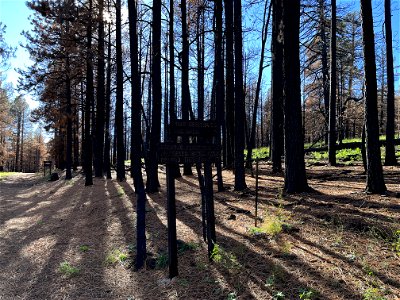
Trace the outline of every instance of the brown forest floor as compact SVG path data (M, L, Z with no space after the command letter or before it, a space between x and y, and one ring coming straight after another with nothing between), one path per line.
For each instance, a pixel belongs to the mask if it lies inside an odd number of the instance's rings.
M265 220L279 219L288 224L283 231L273 238L264 234L252 235L249 230L254 227L254 178L246 177L250 190L244 193L233 192L233 177L230 171L224 171L226 192L215 193L216 227L220 261L211 263L207 259L206 245L202 240L202 234L199 190L196 176L183 177L176 180L177 198L177 236L191 248L179 254L179 276L172 281L168 281L168 268L161 266L167 252L165 178L165 169L160 167L161 193L148 195L147 219L148 257L157 259L160 267L138 271L133 271L131 251L135 244L135 198L130 177L127 182L120 183L115 180L94 179L94 186L85 187L83 175L77 173L72 181L47 182L40 175L30 174L14 175L0 181L0 299L299 299L301 293L308 293L318 299L400 299L400 257L393 249L393 230L400 230L400 199L395 197L400 191L400 167L385 167L386 181L389 192L387 196L364 194L365 179L360 166L344 166L336 168L325 166L309 166L308 171L309 184L316 192L290 196L281 194L283 176L271 175L271 166L263 163L260 167L259 216ZM60 266L64 261L80 269L74 277L61 272ZM124 257L121 253L129 255L123 262ZM279 293L283 293L285 297L279 298Z

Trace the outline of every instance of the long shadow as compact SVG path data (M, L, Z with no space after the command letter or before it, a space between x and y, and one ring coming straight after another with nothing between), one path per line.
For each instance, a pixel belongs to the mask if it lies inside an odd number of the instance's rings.
M272 274L272 270L279 268L279 265L269 258L261 255L255 252L243 243L223 234L219 227L222 225L218 223L218 231L217 242L221 245L230 245L226 248L243 249L246 254L247 255L237 256L237 259L243 267L244 265L247 270L258 270L254 272L250 271L245 273L246 277L252 277L258 284L261 289L267 290L264 285L267 276ZM304 285L292 274L283 269L282 270L284 282L275 284L276 288L283 291L290 297L296 297L298 290L294 292L292 287L304 288ZM201 236L201 224L199 217L195 217L195 215L188 210L179 210L178 219L193 230L199 236ZM337 292L339 283L326 279L316 271L309 272L320 281L324 282L324 284ZM229 270L218 268L228 282L233 286L237 285L238 281L232 275ZM341 295L354 296L352 292L341 285L340 292ZM251 292L249 288L241 286L241 293L250 299ZM177 206L185 206L185 204L177 199ZM289 281L291 286L290 288L284 283ZM249 257L250 257L253 264L249 263ZM328 298L328 295L323 295L323 297ZM273 248L268 250L273 252ZM256 272L261 269L264 271ZM230 231L234 234L237 232ZM301 267L305 267L303 263ZM222 228L225 230L228 228Z
M349 262L348 258L345 257L337 253L330 250L323 246L313 243L310 241L294 233L293 235L295 238L303 243L316 248L327 254L348 264L349 265L356 266L359 270L363 270L363 265L356 261L352 262ZM400 282L392 279L380 272L374 270L373 274L383 282L387 284L397 288L400 289Z
M58 236L57 231L60 228L69 223L68 220L62 219L57 219L57 212L65 208L72 203L63 203L55 197L52 197L52 204L48 206L36 210L36 214L41 217L41 221L26 229L15 231L13 233L10 240L5 254L16 253L21 253L22 249L29 246L43 238L48 238L54 241L54 247L63 249L67 244L63 238L68 238ZM43 282L47 276L46 271L49 271L49 268L45 268L49 265L49 260L46 259L46 263L44 268L35 279L36 279L34 283L31 276L32 276L37 268L33 262L20 255L19 258L22 258L24 267L31 271L33 274L25 272L24 274L22 271L16 279L18 283L17 284L21 286L28 284L30 286L25 290L21 290L17 293L26 293L29 289L29 298L39 290L49 286ZM4 268L15 263L20 266L21 262L14 259L3 262ZM69 192L74 188L70 185L65 192ZM35 282L41 282L37 286ZM37 294L40 295L41 291Z
M136 293L135 297L143 297L143 299L168 299L168 293L173 292L174 286L168 284L163 288L160 287L160 282L168 283L167 278L168 276L167 269L155 270L156 266L156 262L159 256L163 256L167 254L167 227L163 223L158 215L159 211L149 203L157 198L163 199L163 193L147 194L146 213L147 261L143 269L135 271L137 284L140 289ZM128 201L133 209L135 215L133 219L126 214L126 210L121 209L122 205L120 198L113 200L116 210L117 217L119 218L125 237L126 243L136 244L136 195L132 185L125 182L118 182L118 185L122 187L128 197ZM133 264L135 258L134 253L132 253ZM136 269L132 267L132 272ZM151 289L151 294L148 290Z
M47 190L50 183L44 182L40 179L36 178L31 179L26 181L22 180L23 179L10 182L5 181L1 182L0 180L0 185L1 189L4 194L6 189L14 191L22 188L25 194L27 191L25 188L31 189L29 188L35 187L39 189L39 193L36 194L34 199L28 199L22 198L17 195L11 199L1 199L5 196L0 196L1 205L0 206L0 225L2 225L10 219L15 218L24 214L24 215L28 216L29 214L25 214L40 203L48 200L43 198L43 196L47 191L50 195L53 193L65 184L62 180L52 184L52 188L50 192ZM30 214L36 214L33 210ZM18 197L18 204L15 203L17 200ZM8 203L4 204L5 200ZM9 217L7 218L7 214Z

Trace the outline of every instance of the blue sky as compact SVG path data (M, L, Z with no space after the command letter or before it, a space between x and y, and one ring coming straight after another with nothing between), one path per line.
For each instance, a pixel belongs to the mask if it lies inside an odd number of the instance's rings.
M19 47L20 42L24 43L25 41L21 33L24 30L29 30L31 25L28 18L31 13L25 4L26 0L0 0L0 21L7 26L5 39L7 43L13 47L17 47L16 58L12 59L11 64L12 68L7 73L7 77L6 81L11 82L16 85L19 76L15 69L16 68L23 68L30 64L29 56L23 48ZM394 40L394 46L395 66L399 66L395 71L398 75L395 87L396 91L400 90L400 19L400 0L392 0L392 21ZM374 0L374 10L383 9L383 0ZM26 98L32 109L38 105L38 104L27 94ZM338 4L345 3L354 3L358 6L359 1L338 0ZM379 30L381 30L381 24Z
M5 38L7 44L13 47L17 47L16 57L11 60L11 68L7 73L6 81L11 82L16 86L19 75L15 70L15 68L23 68L30 64L29 54L18 45L22 42L26 42L24 38L20 33L24 30L29 30L31 26L28 17L30 14L30 9L25 5L26 0L0 0L0 21L7 26ZM31 108L37 107L38 103L34 101L30 95L26 95L25 97Z

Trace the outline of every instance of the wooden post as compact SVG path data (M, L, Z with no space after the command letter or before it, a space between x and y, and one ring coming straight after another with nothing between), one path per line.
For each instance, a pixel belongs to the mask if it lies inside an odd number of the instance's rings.
M173 279L172 278L178 275L177 245L176 222L176 214L175 191L175 178L173 172L173 164L169 163L166 166L166 172L167 194L167 211L168 233L168 250L169 272L169 278Z
M211 255L214 248L214 245L216 241L215 224L214 208L213 195L213 189L212 172L211 163L207 162L204 165L204 170L205 190L206 204L207 226L208 253L209 259L211 259Z
M258 183L259 177L258 179L259 171L259 162L257 157L256 159L256 183L255 190L256 188L255 203L255 227L257 227L258 217Z
M206 203L204 187L204 178L201 172L201 163L196 163L196 169L197 169L199 185L201 193L201 202L202 220L202 224L203 240L206 241L207 239L207 234L206 211Z

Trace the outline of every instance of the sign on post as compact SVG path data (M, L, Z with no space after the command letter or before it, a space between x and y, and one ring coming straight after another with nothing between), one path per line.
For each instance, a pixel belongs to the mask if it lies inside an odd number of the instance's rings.
M49 171L50 176L51 175L52 169L52 161L43 161L44 175L45 178L46 174L46 169L50 170Z
M215 144L216 138L218 134L218 124L214 121L201 121L193 120L189 121L183 120L175 120L169 127L169 136L173 137L174 141L162 143L159 146L157 156L158 162L166 165L167 197L168 242L169 270L169 277L172 278L178 275L176 224L175 185L175 180L171 172L173 164L179 164L194 163L199 164L204 163L205 171L204 185L201 189L204 194L206 205L206 214L207 223L203 219L203 224L207 224L207 229L208 253L210 258L215 241L215 221L213 199L212 172L211 163L219 162L221 153L220 146ZM181 143L176 142L180 136Z

